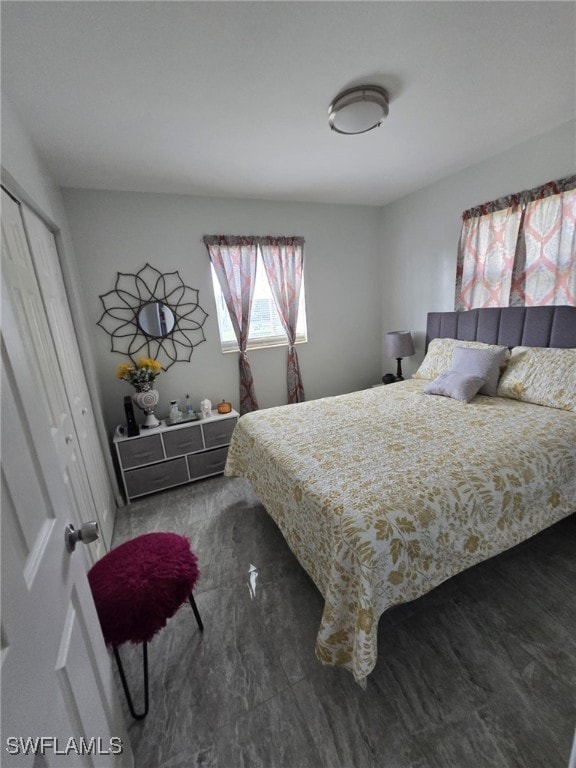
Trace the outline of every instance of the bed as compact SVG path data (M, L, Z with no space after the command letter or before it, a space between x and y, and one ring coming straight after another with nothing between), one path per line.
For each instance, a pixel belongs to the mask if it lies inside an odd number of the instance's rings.
M363 686L377 659L377 629L379 617L390 607L416 599L456 574L525 540L576 510L576 307L529 307L430 313L427 321L426 356L415 377L388 386L245 414L239 421L231 439L225 475L246 477L325 600L316 645L316 654L323 663L346 667ZM456 346L480 350L489 356L493 347L500 350L497 387L491 395L478 393L468 401L425 393L444 373Z

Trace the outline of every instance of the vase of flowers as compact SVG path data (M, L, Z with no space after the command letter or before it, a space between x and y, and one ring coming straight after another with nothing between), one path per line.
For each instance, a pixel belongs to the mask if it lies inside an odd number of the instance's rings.
M159 393L153 387L153 383L162 370L161 364L157 360L150 358L141 358L135 363L127 363L119 364L117 368L117 378L128 382L137 390L132 397L133 401L145 414L144 428L158 427L160 423L154 414L154 409L159 400Z

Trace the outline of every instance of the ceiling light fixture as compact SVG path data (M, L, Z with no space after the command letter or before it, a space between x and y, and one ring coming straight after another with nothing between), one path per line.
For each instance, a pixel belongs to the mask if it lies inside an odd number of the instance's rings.
M374 85L360 85L342 91L334 98L329 107L329 124L331 129L339 133L350 135L363 133L378 127L389 112L389 97L387 92L384 88Z

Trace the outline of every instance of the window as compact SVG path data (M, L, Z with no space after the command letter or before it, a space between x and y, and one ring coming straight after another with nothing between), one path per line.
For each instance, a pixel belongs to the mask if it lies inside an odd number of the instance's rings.
M248 350L263 347L287 345L288 341L281 322L270 288L260 253L257 253L256 278L250 320ZM211 271L217 311L217 315L222 348L223 352L237 352L239 349L230 318L215 270L211 264ZM307 334L304 289L304 282L301 287L296 336L296 343L307 342Z
M455 310L467 310L478 307L560 305L576 305L576 175L544 184L539 187L495 200L464 212L457 261Z

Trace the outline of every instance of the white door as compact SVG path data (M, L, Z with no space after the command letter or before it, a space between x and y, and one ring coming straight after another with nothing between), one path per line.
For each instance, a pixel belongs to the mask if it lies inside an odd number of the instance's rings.
M115 502L95 424L91 401L83 371L81 359L65 289L54 236L41 219L24 205L21 210L39 286L55 347L80 450L82 456L105 551L110 549L114 522ZM97 551L98 556L105 553Z
M46 399L38 390L37 379L31 366L24 336L20 333L21 309L14 305L25 299L12 291L3 281L1 342L2 360L2 471L1 475L2 507L2 592L1 639L2 765L8 768L62 768L134 766L131 751L112 674L112 662L104 644L86 574L86 547L80 543L71 555L65 548L64 527L73 519L70 493L55 449L54 432L62 429L57 410L50 410Z
M59 461L66 489L74 527L97 517L96 511L70 407L57 353L40 293L20 211L20 206L3 189L2 194L2 279L17 322L24 352L28 360L35 382L33 398L40 403L50 429L50 433ZM94 562L104 551L90 550L88 555L90 563Z

